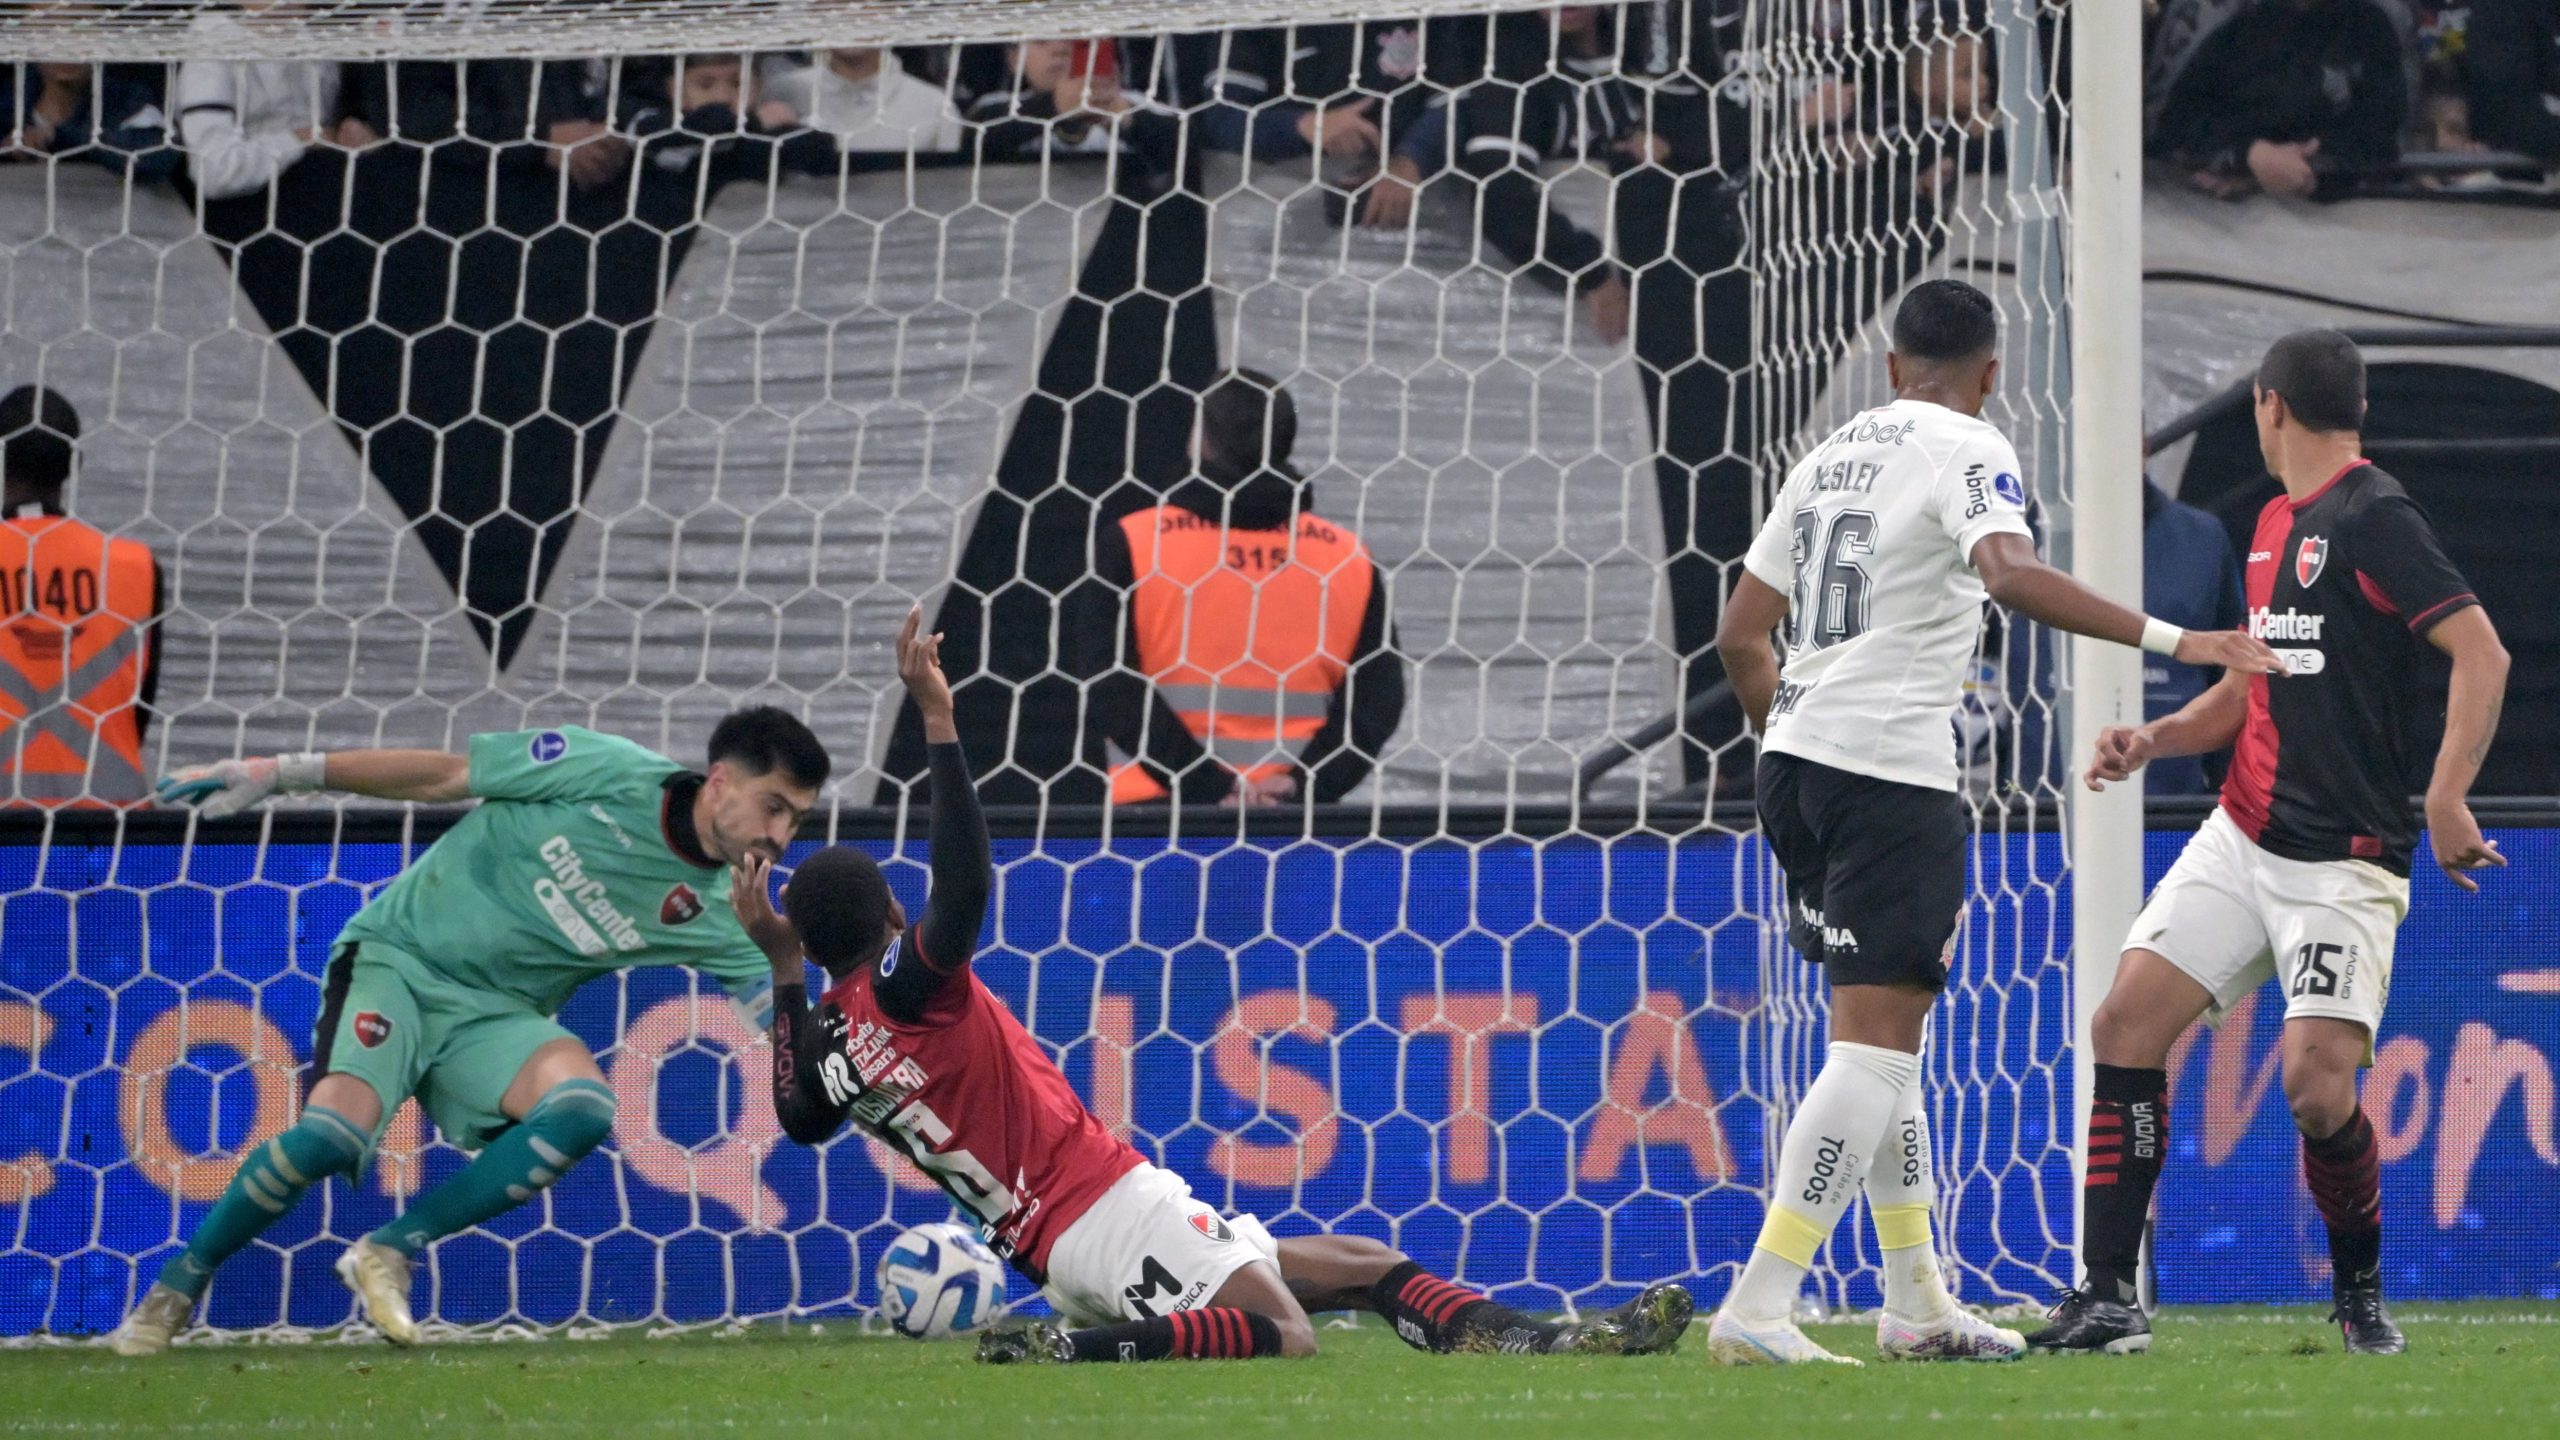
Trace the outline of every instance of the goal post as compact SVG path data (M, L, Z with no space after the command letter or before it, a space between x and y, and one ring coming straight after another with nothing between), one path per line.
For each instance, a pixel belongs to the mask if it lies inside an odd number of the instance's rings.
M2072 573L2100 592L2140 608L2143 585L2141 107L2140 70L2126 59L2141 52L2139 6L2075 5L2071 19L2070 329L2071 381ZM2086 1172L2085 1133L2094 1090L2093 1017L2117 970L2119 946L2140 907L2144 876L2142 785L2131 782L2093 793L2076 783L2067 787L2073 947L2074 1178ZM2101 728L2143 720L2142 656L2126 647L2078 636L2071 644L2066 776L2087 762ZM2077 1234L2077 1200L2066 1211Z

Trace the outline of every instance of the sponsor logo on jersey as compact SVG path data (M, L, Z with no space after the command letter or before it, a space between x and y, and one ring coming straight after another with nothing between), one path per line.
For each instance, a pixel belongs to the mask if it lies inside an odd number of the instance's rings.
M2295 562L2298 583L2304 587L2312 586L2323 572L2330 548L2328 537L2310 536L2301 540Z
M591 804L587 808L587 813L610 833L620 848L628 851L634 849L634 842L628 833L601 804Z
M542 843L539 852L553 874L536 880L532 889L549 917L581 955L600 956L615 948L628 952L644 949L646 942L637 925L611 903L606 885L588 875L577 849L564 837L556 834Z
M378 1012L367 1011L356 1014L352 1024L352 1030L361 1045L366 1049L376 1048L387 1041L395 1030L394 1021Z
M2263 640L2320 641L2325 623L2326 615L2289 608L2279 611L2261 607L2250 613L2250 633Z
M2326 617L2322 614L2299 611L2290 607L2280 611L2260 607L2249 612L2249 630L2252 635L2271 643L2287 674L2297 676L2321 674L2325 669L2325 653L2315 645L2322 640ZM2288 646L2277 642L2313 642Z
M535 735L528 744L528 755L536 764L549 764L563 757L569 749L568 737L558 731L546 730Z
M1967 497L1967 507L1962 518L1970 520L1988 513L1990 508L1989 479L1986 466L1978 462L1968 466L1964 474Z
M2000 499L2013 506L2023 508L2025 501L2025 491L2020 477L2014 473L2003 471L1993 476L1992 485L1994 492Z
M703 914L705 908L698 894L687 884L679 881L668 890L661 903L659 915L662 925L679 926L689 922Z
M1219 1243L1230 1243L1234 1237L1226 1223L1213 1212L1202 1210L1190 1214L1187 1219L1193 1229L1211 1241Z
M1917 418L1898 424L1879 420L1875 412L1867 412L1834 433L1825 444L1856 443L1871 443L1899 446L1917 429Z
M879 978L886 979L894 974L900 962L903 942L903 936L892 937L878 964L877 973Z
M2247 555L2246 560L2248 564L2256 564L2265 562L2273 558L2273 551L2252 551Z

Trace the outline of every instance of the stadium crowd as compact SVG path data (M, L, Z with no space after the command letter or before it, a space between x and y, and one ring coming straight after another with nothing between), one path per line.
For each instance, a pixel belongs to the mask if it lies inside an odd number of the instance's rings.
M1776 79L1738 0L1652 2L1158 37L785 53L372 63L189 61L168 67L41 58L0 67L1 161L95 163L186 197L242 286L432 547L445 547L465 606L504 648L521 635L548 517L574 510L630 360L621 346L654 316L692 229L722 187L805 176L888 186L910 168L1110 160L1116 195L1138 206L1205 193L1204 154L1304 167L1335 226L1473 225L1479 261L1572 300L1591 339L1632 343L1654 440L1683 697L1715 688L1712 638L1725 569L1750 539L1754 465L1728 438L1810 397L1748 394L1751 289L1740 267L1756 113L1789 116L1796 134L1760 138L1758 154L1863 232L1818 282L1833 352L1945 244L1954 191L2007 166L1996 31L1981 0L1806 6L1801 18L1854 67ZM2538 0L2159 0L2145 62L2152 156L2209 194L2332 198L2379 189L2544 186L2539 166L2560 166L2560 10ZM1542 177L1564 163L1611 175L1610 224L1596 227L1552 203ZM1372 720L1312 789L1336 797L1366 775L1384 734ZM1072 528L1113 533L1132 507L1097 493ZM2189 567L2196 608L2219 609L2231 566ZM1739 717L1689 737L1686 772L1696 781ZM269 5L252 0L198 22L212 32L264 24ZM1186 477L1137 474L1161 495Z

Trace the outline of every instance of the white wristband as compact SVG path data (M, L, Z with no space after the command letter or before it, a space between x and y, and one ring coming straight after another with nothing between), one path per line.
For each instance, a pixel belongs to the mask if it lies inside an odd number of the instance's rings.
M318 751L277 755L277 792L285 794L309 793L325 788L326 756Z
M2142 650L2161 655L2173 656L2185 632L2181 627L2154 617L2146 616L2143 632L2139 643Z

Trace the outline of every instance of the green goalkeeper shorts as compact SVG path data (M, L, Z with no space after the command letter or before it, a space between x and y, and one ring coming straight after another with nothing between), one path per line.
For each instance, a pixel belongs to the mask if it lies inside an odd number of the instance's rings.
M571 1033L517 998L474 989L442 976L413 956L377 941L341 943L331 961L315 1033L314 1075L351 1074L372 1087L382 1104L375 1141L402 1099L414 1095L445 1140L478 1151L514 1122L501 1111L502 1097L536 1050Z

